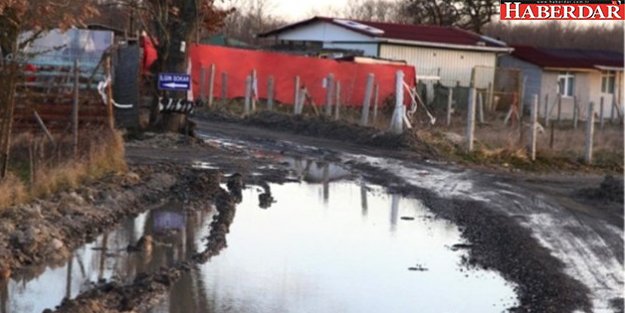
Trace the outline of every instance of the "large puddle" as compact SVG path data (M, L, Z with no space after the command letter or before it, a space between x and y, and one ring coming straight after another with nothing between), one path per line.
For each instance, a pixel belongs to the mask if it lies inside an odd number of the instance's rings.
M265 191L255 187L246 189L227 238L228 246L198 270L184 275L161 305L154 309L153 313L253 312L502 312L518 303L513 288L495 272L467 268L461 261L466 251L457 248L464 243L456 226L436 218L420 201L386 193L381 187L369 186L357 181L335 180L349 175L341 168L333 165L289 159L294 170L292 175L303 182L270 186L276 202L266 209L259 207L259 195ZM10 281L8 285L0 287L0 312L38 312L58 305L64 297L74 297L99 279L131 279L137 273L156 269L190 257L195 252L203 249L212 217L211 212L180 213L178 205L173 203L125 222L119 228L76 250L71 261L55 269L48 269L36 278ZM125 252L128 244L136 242L144 234L151 234L157 242L149 255Z

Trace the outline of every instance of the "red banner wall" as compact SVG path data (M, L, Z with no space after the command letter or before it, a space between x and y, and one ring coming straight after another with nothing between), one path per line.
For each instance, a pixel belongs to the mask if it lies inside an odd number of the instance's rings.
M295 83L295 77L300 76L300 86L305 85L317 106L325 104L326 90L323 86L323 81L330 73L334 74L335 79L341 81L341 105L361 107L363 102L368 74L373 73L379 86L380 106L384 99L395 94L395 75L398 70L404 71L406 83L411 87L415 85L415 68L410 66L367 64L291 55L281 53L247 50L205 45L193 45L190 54L192 66L193 91L196 98L201 94L199 89L201 68L206 68L207 74L211 64L215 64L216 68L214 87L214 96L217 100L221 97L222 83L222 73L226 72L228 76L228 98L245 97L245 78L255 69L257 73L259 98L263 99L267 97L267 83L270 76L274 76L275 94L274 98L280 102L290 104L294 103ZM408 104L408 93L405 98ZM207 95L209 88L205 88Z

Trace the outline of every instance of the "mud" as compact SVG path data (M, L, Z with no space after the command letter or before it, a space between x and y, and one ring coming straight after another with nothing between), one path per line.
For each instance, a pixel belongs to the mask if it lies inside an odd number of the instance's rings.
M174 283L178 281L184 273L193 272L197 265L206 263L213 257L219 255L220 251L227 247L226 237L229 232L230 226L234 220L236 210L237 196L241 194L242 186L241 176L237 174L228 178L229 191L216 187L211 197L219 214L214 216L206 242L205 250L195 253L190 260L181 262L169 268L162 268L154 273L140 273L131 284L122 285L117 282L101 282L88 291L71 300L67 300L60 304L54 311L46 310L50 312L64 313L117 312L147 312L162 300ZM136 250L140 250L145 237L142 237L138 244L132 248ZM194 175L190 180L195 180L203 175Z
M295 134L325 138L344 141L367 146L391 149L406 149L419 152L424 156L433 157L437 155L436 150L431 149L417 138L416 134L410 132L406 132L401 135L395 135L388 132L384 132L372 127L365 127L355 124L348 123L344 121L338 121L326 116L311 117L305 116L295 116L269 111L261 111L248 116L242 119L225 111L216 111L202 111L197 114L199 117L216 121L241 123L250 126L254 126L281 131L287 131Z
M88 183L78 189L65 191L46 199L35 200L31 203L10 208L0 213L0 262L3 273L17 275L24 277L34 277L41 273L47 265L61 264L68 258L70 251L86 242L92 241L100 234L105 232L125 218L139 214L160 203L165 199L176 199L190 206L212 199L219 187L220 176L215 172L193 170L188 167L171 164L161 164L149 166L133 166L128 173L109 176L97 182Z
M590 200L604 202L611 202L623 204L624 202L624 187L623 180L615 178L614 176L608 175L604 179L601 183L597 188L589 188L580 190L578 194L580 196L586 198Z
M415 197L423 201L437 216L451 221L461 228L463 237L472 244L469 246L460 246L456 248L468 248L469 256L464 261L467 265L497 270L508 280L515 283L520 305L511 311L516 312L572 312L577 309L591 312L591 306L586 286L564 274L564 265L550 254L549 250L541 246L528 229L524 228L504 214L491 209L482 202L444 198L436 195L430 191L412 186L401 186L396 183L399 179L392 174L379 169L361 164L351 164L356 168L370 181L379 184L403 195Z

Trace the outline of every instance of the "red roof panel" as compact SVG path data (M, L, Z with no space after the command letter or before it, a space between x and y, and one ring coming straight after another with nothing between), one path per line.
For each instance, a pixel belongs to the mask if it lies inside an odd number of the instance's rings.
M513 56L541 67L572 68L581 68L594 69L598 66L624 67L624 57L623 53L607 51L572 49L560 49L540 48L528 46L513 46L514 50L512 53Z
M320 21L331 23L344 28L373 37L379 38L436 43L482 47L506 47L506 45L492 39L467 31L453 27L447 27L428 25L422 25L400 24L376 22L365 21L324 17L314 17L314 18L286 26L260 35L262 37L270 36L308 24ZM342 23L336 21L349 21L382 30L384 33L380 34L355 27L351 27Z

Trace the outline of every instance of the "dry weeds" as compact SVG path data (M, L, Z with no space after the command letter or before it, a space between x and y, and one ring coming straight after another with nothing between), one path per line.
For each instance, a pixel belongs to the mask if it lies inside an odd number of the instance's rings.
M50 161L54 156L47 155L45 160L37 160L37 165L33 175L34 180L30 183L30 179L13 174L0 182L0 208L4 208L28 201L38 197L42 197L61 190L76 188L85 181L100 178L110 173L122 172L127 169L124 157L124 148L122 136L117 132L112 133L106 132L90 133L92 139L81 149L79 158L75 161L71 158L64 158L64 161L58 162ZM14 145L15 153L20 160L23 165L24 155L29 155L22 150L28 151L28 147L33 141L32 136L24 135L15 136ZM61 150L71 150L71 144L64 139L60 139ZM26 172L30 172L30 168L26 168Z

